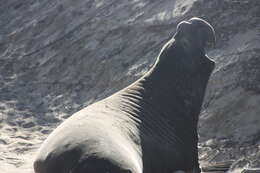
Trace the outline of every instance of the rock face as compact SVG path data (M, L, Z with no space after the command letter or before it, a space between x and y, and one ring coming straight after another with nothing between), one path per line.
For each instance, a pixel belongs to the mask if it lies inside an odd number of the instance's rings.
M5 1L0 1L0 117L0 169L2 165L10 172L16 167L20 170L31 169L30 161L35 150L50 131L65 118L75 111L108 95L124 87L141 76L149 69L163 44L172 36L179 21L195 16L203 17L214 25L217 35L217 43L216 48L209 51L208 55L217 62L215 71L210 80L207 93L201 114L199 129L200 133L200 158L202 163L224 160L235 160L231 168L260 167L260 106L260 42L260 0L211 0L160 0L156 1L150 0L121 1L111 0L77 0L73 1L65 0L56 1L46 0L11 0Z

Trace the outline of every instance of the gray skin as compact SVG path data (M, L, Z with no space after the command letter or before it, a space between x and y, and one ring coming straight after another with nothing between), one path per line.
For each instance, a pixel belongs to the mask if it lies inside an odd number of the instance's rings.
M198 117L201 108L207 83L215 63L205 55L205 50L206 42L215 42L215 36L213 28L204 20L197 18L193 18L177 25L177 31L173 38L164 45L153 67L142 77L131 85L108 97L85 108L74 114L54 130L44 142L39 151L34 163L34 168L36 173L173 173L174 171L199 173L200 171L198 160L197 141L198 143L197 130Z

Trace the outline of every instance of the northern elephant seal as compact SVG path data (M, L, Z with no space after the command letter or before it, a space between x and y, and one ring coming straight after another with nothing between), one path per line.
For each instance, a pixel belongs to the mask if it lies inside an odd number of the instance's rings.
M108 97L85 108L74 114L54 130L45 141L42 145L36 158L34 164L35 173L154 173L170 173L179 170L196 173L200 172L198 160L197 141L198 143L197 130L197 123L207 83L215 63L205 55L205 47L206 43L215 41L215 35L214 30L210 24L199 18L191 18L190 20L179 23L174 37L167 42L163 47L153 67L141 78L129 86Z

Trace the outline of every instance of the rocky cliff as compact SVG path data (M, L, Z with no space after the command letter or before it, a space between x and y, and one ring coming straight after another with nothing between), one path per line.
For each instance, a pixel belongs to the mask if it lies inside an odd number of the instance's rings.
M260 167L260 56L260 0L134 0L130 1L104 0L40 0L10 0L6 1L0 0L0 125L0 168L6 172L32 172L31 163L35 151L53 128L74 112L85 106L105 97L124 87L144 74L153 63L160 49L167 40L173 36L177 23L184 19L196 16L204 18L214 25L217 36L217 44L215 48L209 51L208 55L216 61L217 66L210 80L207 93L201 114L199 127L200 135L200 158L202 164L216 161L233 160L232 169L247 167Z

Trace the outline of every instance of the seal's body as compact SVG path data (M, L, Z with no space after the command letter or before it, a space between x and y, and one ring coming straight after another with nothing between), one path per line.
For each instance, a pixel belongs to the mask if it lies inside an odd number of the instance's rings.
M131 173L171 173L178 170L200 172L198 160L197 144L198 140L197 133L197 127L198 117L201 107L207 83L210 75L214 67L214 62L205 55L204 49L194 48L186 43L192 38L181 36L177 27L177 32L174 38L167 42L161 51L154 66L141 78L129 86L116 93L111 96L89 106L76 113L58 127L47 139L42 146L36 159L34 165L36 173L122 173L126 172ZM192 18L186 27L193 26ZM179 30L184 31L186 26L179 26ZM204 22L203 20L196 18L196 20ZM180 33L185 35L186 32Z

